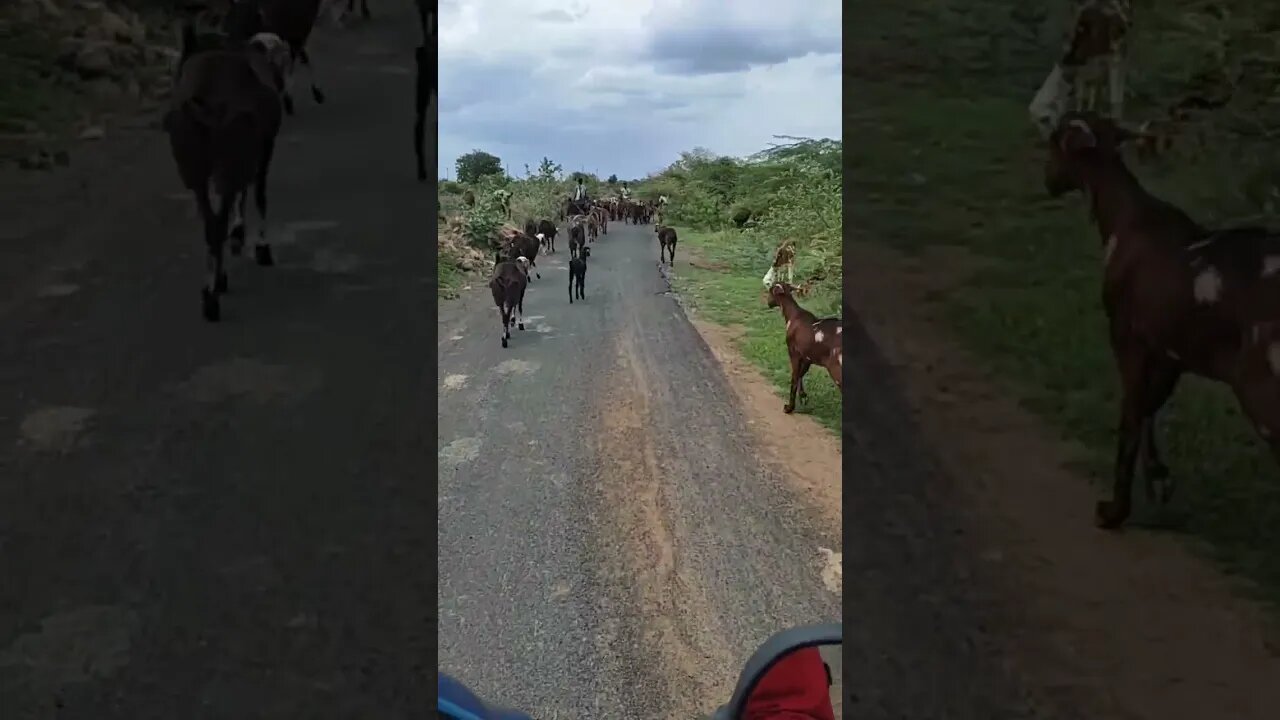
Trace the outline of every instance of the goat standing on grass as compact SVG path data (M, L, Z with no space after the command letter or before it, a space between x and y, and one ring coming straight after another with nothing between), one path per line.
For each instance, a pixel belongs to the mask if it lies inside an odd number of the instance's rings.
M674 266L674 256L677 243L677 234L674 228L663 226L657 226L657 235L660 246L660 264L665 261L668 253L670 258L669 266Z
M1130 516L1132 486L1138 455L1143 454L1143 473L1147 496L1156 501L1156 481L1165 481L1159 500L1166 503L1174 490L1167 468L1160 458L1155 441L1155 417L1170 396L1184 371L1228 384L1256 430L1280 460L1280 234L1260 228L1239 228L1208 232L1178 208L1147 193L1125 165L1119 148L1138 135L1095 113L1066 113L1050 137L1050 153L1046 168L1046 191L1055 198L1073 190L1086 191L1104 247L1102 299L1108 320L1111 350L1121 377L1122 396L1112 500L1097 503L1097 521L1104 528L1117 528Z
M489 283L494 301L499 311L503 329L501 340L502 347L507 349L510 336L510 328L513 323L517 323L520 330L524 330L522 302L528 282L528 260L523 257L518 257L514 260L500 260L494 268L494 273Z
M318 15L320 7L320 0L232 0L232 8L229 12L224 23L224 30L229 38L248 38L262 32L272 32L289 44L290 54L289 70L286 76L283 98L285 113L294 115L294 105L292 96L293 68L299 60L307 68L312 96L317 105L325 102L325 96L316 83L314 72L306 46ZM253 12L237 12L237 7L251 9Z
M254 254L259 265L272 265L274 261L266 233L266 179L282 117L277 73L264 53L254 49L194 51L195 29L190 24L183 27L183 49L177 81L171 96L171 106L163 121L183 184L193 192L204 227L208 256L208 275L202 293L202 312L210 323L220 319L219 295L228 291L223 250L229 235L229 220L233 209L242 205L244 195L252 183L259 220L259 235ZM232 254L239 254L244 242L243 225L237 238L232 238Z
M842 321L837 318L818 319L814 314L801 307L793 296L793 287L784 283L776 283L769 290L768 307L780 307L786 324L785 339L790 360L791 372L789 401L784 406L784 412L789 414L794 411L798 392L800 400L808 400L803 384L803 378L814 363L826 368L838 389L842 390Z
M585 275L587 268L587 259L590 255L590 251L588 247L583 247L581 252L569 262L569 299L571 304L573 304L576 284L577 297L580 299L585 299L584 289Z

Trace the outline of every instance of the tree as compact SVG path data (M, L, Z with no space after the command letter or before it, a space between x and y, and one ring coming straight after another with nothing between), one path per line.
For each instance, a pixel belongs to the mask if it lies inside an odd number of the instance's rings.
M606 181L608 185L614 185L618 182L618 178L615 174L611 174Z
M455 163L457 180L463 183L470 184L477 181L482 177L490 175L499 175L503 173L503 169L500 158L478 149L457 158Z
M544 156L539 165L538 172L538 176L544 178L555 178L561 173L562 169L561 165Z

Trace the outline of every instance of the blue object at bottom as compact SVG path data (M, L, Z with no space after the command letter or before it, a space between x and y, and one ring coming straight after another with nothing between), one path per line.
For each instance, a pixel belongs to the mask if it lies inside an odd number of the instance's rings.
M491 709L459 681L441 672L438 676L438 690L437 711L457 720L533 720L531 716L519 712L508 710Z

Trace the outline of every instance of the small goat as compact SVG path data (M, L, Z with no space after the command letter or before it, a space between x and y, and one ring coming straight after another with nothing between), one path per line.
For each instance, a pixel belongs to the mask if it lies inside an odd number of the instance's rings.
M503 255L505 260L513 260L519 257L524 257L528 265L534 269L535 277L540 278L540 274L536 269L536 257L540 247L539 241L535 238L520 232L516 231L511 234L502 238Z
M1110 346L1121 378L1122 396L1112 500L1097 503L1097 523L1104 528L1118 528L1130 516L1133 477L1140 452L1147 495L1156 501L1156 481L1165 481L1159 500L1167 503L1174 486L1155 445L1155 416L1170 397L1181 375L1187 372L1228 384L1258 433L1280 460L1280 234L1259 228L1239 228L1209 232L1176 207L1147 193L1123 162L1120 147L1139 136L1092 111L1066 113L1050 137L1050 152L1045 171L1046 191L1055 198L1073 190L1086 191L1104 247L1102 300L1109 323Z
M569 230L569 245L571 257L576 257L580 249L586 247L586 240L585 229L581 223L571 223Z
M545 240L545 245L549 253L555 253L554 243L558 231L555 223L549 220L545 219L538 222L538 230Z
M674 266L674 256L677 243L677 234L674 228L663 226L657 226L657 235L660 246L660 264L664 262L668 253L670 258L669 265Z
M259 235L254 254L259 265L272 265L274 261L266 233L266 179L282 117L277 73L263 53L251 49L194 51L197 40L194 27L188 24L183 27L183 50L170 107L163 122L183 184L193 192L204 226L208 257L208 276L202 292L202 313L208 322L220 320L219 295L228 290L223 251L229 232L230 214L239 206L252 183L259 220ZM242 220L237 238L232 237L232 254L239 254L244 238Z
M786 333L785 338L791 365L790 393L788 402L784 406L784 412L789 414L794 411L798 392L801 400L807 400L807 393L803 386L803 378L813 364L818 364L827 370L838 389L842 390L842 322L837 318L820 319L800 306L793 296L793 287L784 283L775 283L769 290L768 304L770 308L779 307L786 322Z
M528 284L528 263L526 258L518 257L514 260L502 260L495 266L493 275L489 283L494 301L499 311L503 329L501 341L502 348L507 348L510 337L510 328L513 323L517 323L520 330L524 330L522 301Z
M772 286L777 276L780 270L785 273L785 282L789 284L793 283L794 256L795 258L794 241L787 240L777 249L772 265L763 278L763 283L767 289Z
M224 20L224 31L231 41L245 40L261 32L272 32L288 43L290 54L290 70L287 75L283 98L285 113L294 115L294 105L292 95L293 73L292 68L299 60L307 68L312 96L317 105L325 102L325 96L316 83L314 73L306 46L318 15L320 7L320 0L232 0L232 6Z
M587 259L590 255L589 247L583 247L581 252L569 262L569 299L571 304L573 304L576 284L576 291L578 299L585 299L584 288L586 269L587 271Z

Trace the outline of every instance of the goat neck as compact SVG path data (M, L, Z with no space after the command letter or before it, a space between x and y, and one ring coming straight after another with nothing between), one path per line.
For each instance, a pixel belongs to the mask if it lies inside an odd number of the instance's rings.
M789 325L794 320L807 318L811 322L816 321L816 316L801 307L791 293L784 294L775 296L775 300L782 312L783 317Z
M1162 238L1182 243L1185 239L1202 233L1203 229L1182 210L1148 192L1125 164L1121 157L1117 156L1092 159L1082 166L1083 184L1089 197L1091 213L1103 241L1138 224L1149 225L1154 221L1166 230Z

